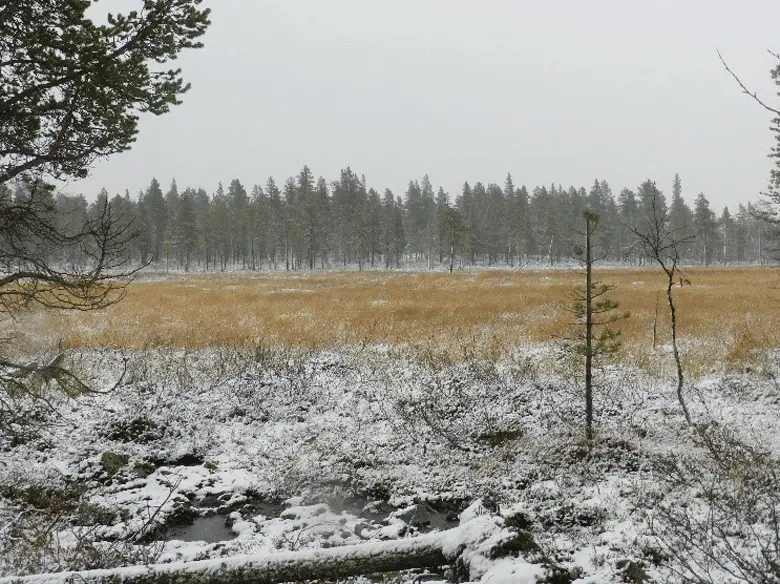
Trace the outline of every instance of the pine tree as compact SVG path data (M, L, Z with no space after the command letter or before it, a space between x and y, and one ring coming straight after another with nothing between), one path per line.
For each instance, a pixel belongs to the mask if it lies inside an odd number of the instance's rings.
M208 194L203 188L198 188L193 197L193 206L196 222L197 244L197 260L199 265L203 263L204 269L208 270L211 251L211 238L208 232L210 209L210 202Z
M407 234L410 253L414 256L414 259L418 261L424 257L425 251L425 230L426 226L425 207L422 196L422 189L417 181L410 181L406 192L405 201L405 215L406 221L405 230Z
M405 219L403 202L400 196L397 196L394 211L394 238L395 248L394 252L395 256L396 267L400 267L402 258L405 256L408 244L408 241L405 229Z
M735 260L740 263L748 261L749 254L752 250L749 249L750 241L750 235L752 220L746 207L740 203L738 209L735 220L735 238L734 242L735 250Z
M719 250L720 260L724 265L735 261L736 252L737 226L728 208L725 206L717 223L718 234L721 241L721 249Z
M57 230L68 238L77 235L89 219L88 212L88 203L83 195L71 196L60 193L58 193L55 199L56 219ZM84 258L79 249L72 247L62 248L59 260L65 265L80 266Z
M248 243L249 221L248 208L249 198L246 190L242 184L238 179L233 179L229 185L227 194L230 223L230 230L229 234L230 242L230 259L233 265L241 264L242 268L246 268L248 255Z
M487 188L484 210L482 216L483 221L480 230L484 238L484 246L486 250L488 266L497 263L505 250L505 244L509 240L506 203L503 189L492 182Z
M280 255L280 250L284 250L284 233L285 233L283 204L281 197L281 193L274 180L273 177L269 177L266 183L265 192L268 198L269 208L269 233L268 237L269 257L274 269L277 269L277 265Z
M180 96L190 88L182 78L180 69L165 69L183 50L200 47L199 39L209 26L209 9L199 10L200 0L146 0L142 9L123 14L109 14L106 22L96 22L91 1L52 2L47 0L4 1L0 10L0 54L2 58L2 75L0 79L0 184L32 172L58 179L86 177L95 159L128 150L135 140L140 113L164 114L180 102Z
M425 174L421 182L421 195L423 216L420 222L422 228L423 248L423 252L429 269L433 269L433 262L436 254L437 240L436 201L435 200L434 189L427 174Z
M166 268L167 271L172 257L177 255L179 259L179 266L181 266L180 242L178 240L178 235L180 232L177 225L180 200L176 180L172 179L169 189L165 195L165 223L163 235L163 245Z
M368 190L362 214L363 255L373 268L380 252L382 227L381 229L382 215L381 200L377 191L372 188Z
M555 212L555 204L552 196L545 186L533 188L529 211L531 218L533 240L535 244L531 250L538 260L547 257L551 266L554 262L554 255L553 250L557 232L554 222Z
M212 248L214 253L213 264L215 268L218 263L221 271L225 271L231 258L232 247L231 242L230 207L228 198L224 191L221 181L212 199L209 226L207 232L211 237Z
M762 103L760 104L773 113L775 117L772 119L770 128L774 135L774 144L770 150L769 156L774 162L775 166L770 171L770 176L769 183L764 203L769 216L775 221L780 220L780 215L777 210L780 205L780 109L768 107ZM778 64L770 72L772 79L776 86L780 87L780 64Z
M504 234L506 241L502 243L505 253L505 262L513 268L515 257L520 253L517 246L518 240L516 233L516 227L513 223L517 214L517 207L518 203L517 194L511 174L507 172L503 193L505 214L503 219L504 223Z
M619 250L617 243L621 229L619 217L619 210L612 189L606 180L601 180L601 187L602 209L600 215L600 222L601 226L596 233L596 239L598 248L609 252L608 258L612 261L620 261Z
M593 268L595 263L604 256L599 256L594 247L594 237L599 225L599 215L586 209L583 214L585 229L578 234L584 238L583 244L575 246L574 253L583 266L584 286L576 288L569 293L571 303L566 309L574 315L576 325L581 326L581 330L566 346L567 350L583 358L584 376L585 428L586 439L590 442L593 438L593 371L594 361L600 357L616 354L620 346L619 338L621 331L614 326L618 321L628 317L627 313L621 314L617 312L619 303L604 296L616 288L612 286L593 280Z
M250 258L252 270L262 269L263 262L266 257L267 251L268 238L270 231L270 212L268 199L260 185L255 184L252 189L249 207L250 222L249 227Z
M305 254L305 261L310 270L315 267L320 245L320 217L318 196L315 190L314 177L309 168L306 164L297 176L296 193L290 212L294 217L299 240L300 254Z
M703 193L699 193L695 202L694 217L695 240L701 263L706 266L710 265L714 255L717 238L715 217L706 198Z
M467 230L463 214L456 208L452 207L447 203L442 210L440 230L448 259L448 265L449 273L453 273L455 257L464 250L467 242Z
M449 202L449 198L441 186L437 192L436 201L436 220L437 224L436 243L436 252L439 265L444 262L444 257L448 254L447 234L447 215L450 207Z
M159 262L163 256L165 235L167 228L167 209L162 191L159 183L156 178L153 178L143 197L146 214L148 235L153 262Z
M143 265L142 254L139 246L141 231L140 232L139 212L137 203L130 198L130 193L126 190L124 196L116 195L109 201L111 211L116 214L117 226L132 236L128 243L126 258L128 263Z
M192 260L197 251L199 238L199 235L195 211L195 200L196 192L192 189L187 188L183 191L179 199L178 210L178 215L176 223L176 239L178 243L181 260L186 273L190 270Z
M488 206L488 202L487 190L482 182L476 182L472 189L474 208L474 224L469 226L471 231L474 248L473 252L475 256L475 261L487 261L489 254L489 248L488 235L485 230L486 226L485 216Z
M390 189L386 189L382 200L381 217L381 248L385 269L389 269L394 257L395 249L395 197Z
M694 226L693 213L684 200L682 196L682 183L679 174L675 174L672 192L672 198L669 211L669 224L671 232L682 242L690 241L694 233ZM688 257L691 253L690 246L685 244L681 243L678 250L681 257Z
M514 207L511 212L510 219L510 235L514 241L517 257L517 262L520 266L525 259L527 261L529 250L533 245L533 241L529 223L528 211L529 201L528 191L524 185L515 191Z
M317 248L321 255L321 268L325 268L326 259L331 250L330 245L331 234L333 229L330 197L327 182L323 177L319 177L315 189L315 205L317 217Z
M298 257L296 254L300 253L300 223L296 214L297 195L298 191L296 182L294 178L290 177L285 182L282 192L282 204L284 223L284 243L285 271L297 270L296 261Z
M467 232L467 240L465 244L465 252L468 254L469 264L474 265L476 261L477 238L477 217L476 206L472 190L468 182L465 182L461 194L456 201L456 207L463 215Z

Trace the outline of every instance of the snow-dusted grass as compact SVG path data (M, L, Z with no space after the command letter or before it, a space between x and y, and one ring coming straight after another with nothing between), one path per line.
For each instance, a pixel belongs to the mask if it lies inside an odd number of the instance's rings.
M571 334L570 315L562 309L569 291L583 282L572 270L514 271L495 270L449 274L433 273L239 273L172 276L168 279L142 279L130 286L126 300L108 310L92 313L54 313L32 317L23 329L36 341L74 348L145 348L272 347L334 348L383 344L410 347L410 353L428 352L453 363L472 357L495 359L505 357L517 347ZM675 287L686 370L697 375L725 366L740 368L777 346L780 272L773 268L694 268L682 272L688 284ZM663 294L665 282L657 268L640 269L606 269L596 272L601 281L619 286L611 295L632 318L620 323L625 347L620 360L660 375L667 372L668 315ZM652 327L658 307L657 347L652 349Z
M671 380L659 380L626 365L609 367L597 378L597 442L590 452L582 440L580 393L574 377L536 365L556 360L553 348L538 344L494 362L471 357L456 363L413 359L388 346L327 350L194 350L148 349L73 353L69 359L96 388L112 386L127 360L127 377L115 392L58 403L61 415L42 420L41 437L15 444L5 443L0 475L0 570L3 574L88 568L142 560L144 552L155 554L148 560L170 562L313 549L408 537L449 526L447 518L478 497L497 506L508 523L528 534L528 547L509 565L558 567L580 583L623 582L626 570L639 570L661 581L670 574L662 548L648 528L656 503L694 501L695 491L658 481L656 459L663 454L696 455L695 434L683 423ZM719 373L700 378L685 390L695 419L738 429L743 437L777 455L780 444L780 399L769 368L754 374ZM223 512L236 537L223 543L163 541L150 549L142 542L164 537L164 527L182 516ZM51 511L51 500L63 500L75 484L74 506ZM40 494L44 486L53 494L47 498ZM83 523L86 508L93 524Z
M675 286L688 403L698 430L685 426L675 392L662 279L656 270L604 270L597 277L619 287L612 295L632 317L622 324L624 345L618 360L598 371L595 396L597 440L591 449L583 442L580 366L563 358L553 339L570 333L569 314L560 308L579 277L570 271L486 271L453 275L418 273L356 273L181 275L133 283L124 302L105 311L83 314L32 312L11 324L17 357L47 363L58 345L67 349L67 362L93 389L111 388L128 368L115 392L69 400L52 394L56 412L32 408L24 418L39 421L38 434L0 440L0 575L159 562L167 563L346 546L404 538L447 528L468 503L479 498L526 539L520 554L484 567L486 575L495 567L512 583L512 574L545 574L584 583L677 579L673 552L683 543L675 521L705 526L714 508L722 522L738 525L728 537L740 554L755 558L774 537L768 518L780 503L756 490L771 482L780 447L780 391L777 382L776 270L742 269L686 270L691 285ZM221 542L179 541L169 527L215 512L225 519L235 538ZM731 444L726 467L703 446L703 437L732 434L744 442ZM730 547L714 563L700 552L696 559L715 582L728 581ZM747 512L728 515L740 501L757 501ZM649 346L657 304L658 346ZM707 495L737 504L709 505ZM745 464L764 470L747 474Z

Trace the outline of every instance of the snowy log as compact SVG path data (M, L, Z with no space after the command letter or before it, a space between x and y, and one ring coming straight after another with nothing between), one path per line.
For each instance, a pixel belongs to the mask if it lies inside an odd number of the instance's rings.
M483 553L473 553L490 541L497 542L507 540L499 522L489 517L478 517L447 531L405 539L295 552L283 552L258 556L240 556L229 558L87 571L0 578L0 584L262 584L274 584L293 581L335 579L366 574L450 565L457 561L475 576L484 570L482 564L486 558Z

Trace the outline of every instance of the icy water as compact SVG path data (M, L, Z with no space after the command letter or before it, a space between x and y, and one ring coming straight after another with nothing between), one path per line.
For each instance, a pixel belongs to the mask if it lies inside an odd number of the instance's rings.
M178 527L171 529L166 535L166 540L179 540L187 542L197 542L202 541L208 543L215 543L229 541L236 537L232 530L226 524L226 517L222 515L215 515L206 517L199 517L194 520L192 524Z

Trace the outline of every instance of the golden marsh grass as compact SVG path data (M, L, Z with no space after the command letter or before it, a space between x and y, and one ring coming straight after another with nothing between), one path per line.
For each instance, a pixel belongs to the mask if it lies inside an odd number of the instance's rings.
M563 310L569 291L583 280L571 270L481 271L450 274L430 273L283 273L186 275L157 281L137 281L129 287L126 298L119 304L98 312L38 314L32 325L34 334L67 348L111 348L249 346L323 348L383 344L433 348L457 356L498 357L518 346L571 334L571 315ZM684 270L691 284L674 288L679 311L679 334L689 365L697 370L721 363L743 363L779 343L778 320L780 313L780 271L770 268L702 268ZM598 281L618 286L611 294L631 316L619 325L623 331L624 359L647 368L669 340L669 317L664 295L665 277L656 269L598 269ZM658 349L652 350L652 329L658 302Z

